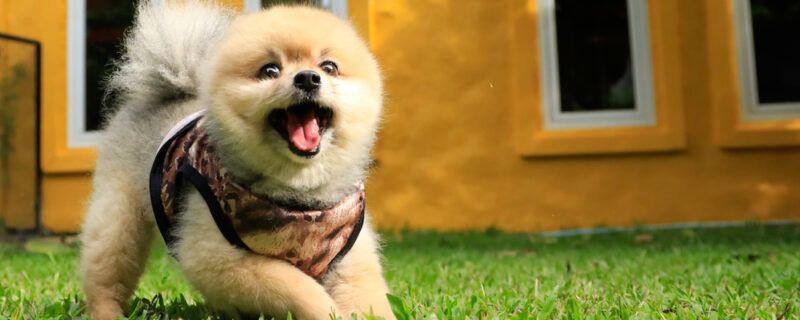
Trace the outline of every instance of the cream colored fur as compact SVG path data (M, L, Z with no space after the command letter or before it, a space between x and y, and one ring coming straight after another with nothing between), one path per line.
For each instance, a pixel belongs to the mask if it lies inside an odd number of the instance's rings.
M112 319L121 315L144 269L153 235L157 234L148 192L149 171L160 141L176 122L197 110L207 109L212 142L219 146L221 161L238 179L253 186L254 191L280 200L304 204L330 204L343 197L353 182L363 178L381 111L382 89L377 63L349 25L320 9L279 7L260 13L238 16L216 6L188 1L144 2L139 7L136 25L126 39L125 54L109 84L120 105L102 134L94 180L94 191L83 223L81 269L90 315L95 319ZM319 282L284 261L271 259L235 248L222 237L200 195L192 188L182 202L176 233L178 241L172 249L186 278L203 294L209 306L231 316L264 314L283 318L290 311L298 319L327 319L332 311L341 316L364 312L394 319L385 295L389 291L382 276L377 238L367 222L351 251ZM265 117L274 108L284 108L298 99L290 77L299 70L317 69L320 58L334 60L342 70L339 77L324 75L317 101L334 109L333 125L323 134L320 154L308 159L291 154L280 136L266 124ZM279 60L283 68L281 77L270 81L256 78L261 65Z

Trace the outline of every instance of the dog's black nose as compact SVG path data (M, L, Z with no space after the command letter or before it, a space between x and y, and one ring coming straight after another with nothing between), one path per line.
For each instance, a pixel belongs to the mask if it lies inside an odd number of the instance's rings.
M321 82L321 77L317 72L309 70L305 70L297 73L294 78L293 82L294 86L304 91L309 92L313 92L317 90L320 86Z

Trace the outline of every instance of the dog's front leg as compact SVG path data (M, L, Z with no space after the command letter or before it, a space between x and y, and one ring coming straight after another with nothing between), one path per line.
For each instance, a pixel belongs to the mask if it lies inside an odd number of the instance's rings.
M178 262L188 280L203 294L211 307L227 313L237 313L245 315L256 315L263 314L284 320L290 311L293 319L330 319L329 314L334 313L341 315L332 298L318 282L287 262L258 255L232 246L221 234L201 197L195 192L188 197L185 206L184 218L180 221L179 240L176 244Z
M211 305L227 313L236 313L249 316L267 315L284 320L290 311L294 319L330 319L330 314L341 315L332 299L321 285L295 267L283 261L259 257L247 257L218 266L213 269L187 271L187 276L205 296Z
M373 314L384 318L388 320L395 319L387 298L388 287L383 277L379 254L377 237L366 221L364 227L352 249L333 268L323 281L326 288L347 318L354 312L361 318L363 314Z

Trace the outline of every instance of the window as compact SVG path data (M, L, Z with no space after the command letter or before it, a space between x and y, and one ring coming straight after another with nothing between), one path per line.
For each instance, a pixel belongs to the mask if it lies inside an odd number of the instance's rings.
M545 128L552 129L640 126L651 126L655 124L649 33L646 1L634 0L592 1L538 0L540 46L541 50Z
M800 145L800 84L795 76L800 70L800 63L795 58L800 51L800 45L792 41L792 30L800 26L800 7L790 1L728 0L724 1L710 1L706 3L708 26L709 73L711 105L713 109L714 135L716 143L722 147L737 148L792 146Z
M346 19L348 18L347 5L347 0L244 0L244 10L248 12L258 11L261 8L277 4L309 4L330 10L330 11L342 18Z
M92 146L96 143L97 131L102 125L105 108L103 104L104 88L103 82L112 70L111 61L119 56L124 31L132 25L136 1L94 0L70 0L68 4L68 63L68 134L67 141L69 147L83 147Z
M686 143L683 127L683 115L678 32L680 17L677 1L615 0L603 1L528 0L522 8L515 7L509 22L512 32L510 57L516 146L520 156L535 156L646 152L683 149Z
M800 29L800 7L796 2L788 1L746 0L734 0L735 27L741 101L742 120L746 122L800 117L800 80L797 76L800 72L800 43L787 38L791 31Z

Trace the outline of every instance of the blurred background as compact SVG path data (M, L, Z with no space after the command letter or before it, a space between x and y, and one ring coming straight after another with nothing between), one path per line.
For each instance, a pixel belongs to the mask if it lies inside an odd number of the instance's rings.
M367 185L368 205L377 228L459 230L549 231L608 226L798 220L800 216L800 49L790 30L800 30L800 1L748 0L610 1L536 0L470 1L418 0L414 1L330 0L315 3L352 22L376 54L385 72L385 119L374 154L375 163ZM0 217L6 229L71 233L77 231L91 187L97 137L104 113L102 80L109 74L111 60L119 57L120 40L131 23L136 1L98 0L20 1L0 0ZM226 0L225 4L246 12L280 1Z

